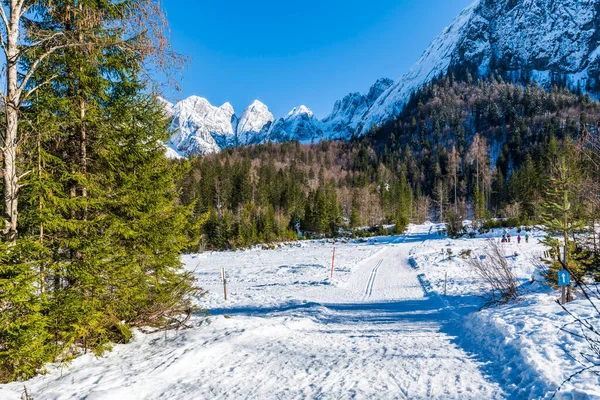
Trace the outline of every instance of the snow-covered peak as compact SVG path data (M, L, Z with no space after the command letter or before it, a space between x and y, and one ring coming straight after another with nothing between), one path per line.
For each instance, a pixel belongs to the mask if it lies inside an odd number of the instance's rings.
M313 113L309 108L304 105L300 105L300 106L294 108L287 114L286 119L291 119L299 116L303 114L309 115L307 116L309 117L313 117Z
M268 112L268 108L265 104L258 100L254 100L248 107L247 109L266 109Z
M270 126L274 119L273 115L265 104L257 100L255 100L242 114L239 120L237 130L238 144L245 145L259 143L263 141Z
M193 95L177 103L176 106L179 109L196 109L201 110L207 108L214 108L207 99L196 95Z
M277 120L270 129L267 136L268 141L281 142L296 140L307 143L320 140L323 136L322 123L315 117L313 113L308 107L302 105L292 109L285 117Z
M258 122L263 124L269 121L273 121L273 116L268 107L263 103L258 100L256 100L245 109L240 120L240 128L246 128L245 124L251 124ZM244 124L242 124L242 120L244 120Z
M174 105L172 128L175 132L170 141L176 150L188 155L207 154L218 152L225 147L235 146L236 142L237 119L231 103L226 103L219 107L213 106L207 99L197 96L192 96Z
M347 140L357 133L358 128L363 122L365 115L368 111L370 106L377 100L379 96L393 84L393 80L386 78L380 78L371 87L367 95L363 95L357 92L348 94L341 100L337 100L330 115L323 119L323 125L324 135L329 139L338 139Z
M367 100L369 104L373 104L388 88L394 84L394 80L387 78L379 78L371 87L367 96Z
M235 111L232 105L228 102L225 103L218 108L228 114L233 115L235 114Z

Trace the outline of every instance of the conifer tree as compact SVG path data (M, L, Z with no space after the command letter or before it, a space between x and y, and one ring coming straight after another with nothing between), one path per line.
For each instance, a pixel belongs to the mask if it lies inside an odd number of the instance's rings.
M576 209L577 177L579 173L576 168L576 160L568 157L574 154L560 154L555 160L551 160L552 164L550 174L547 179L545 197L542 206L542 222L550 232L561 236L562 242L550 235L545 238L543 243L550 247L554 258L546 261L550 266L547 278L550 282L557 282L556 272L564 266L559 256L561 246L565 246L567 252L566 257L566 266L575 279L581 278L585 272L586 268L584 264L578 261L575 255L577 251L574 234L581 231L585 225L585 221L580 218Z
M173 164L165 158L163 143L169 136L169 123L162 108L143 81L143 64L152 53L144 23L139 24L135 36L128 29L117 29L149 16L141 9L154 3L140 0L129 2L63 2L41 18L60 32L68 32L91 44L87 46L68 48L48 56L45 64L37 66L29 81L35 92L23 112L29 121L22 162L32 172L22 179L21 203L20 236L0 258L0 306L4 320L0 327L0 380L30 377L46 362L67 359L81 350L101 352L114 342L127 342L131 337L131 327L145 326L176 327L180 316L192 313L191 298L196 292L192 277L181 270L179 254L197 241L198 227L190 223L195 203L185 207L178 205L179 195L175 182L184 172L185 164ZM125 45L99 49L92 45L96 39ZM33 51L24 58L24 62L35 64L37 53Z

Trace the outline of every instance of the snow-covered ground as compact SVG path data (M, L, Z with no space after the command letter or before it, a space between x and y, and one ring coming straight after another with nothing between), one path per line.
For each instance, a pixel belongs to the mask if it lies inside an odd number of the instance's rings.
M487 237L453 240L437 234L438 225L411 226L409 234L362 243L307 242L274 250L254 250L185 256L183 260L209 294L198 302L212 312L208 320L199 315L192 319L193 329L152 335L137 334L132 344L120 345L104 357L82 356L68 366L52 366L47 375L24 382L0 386L0 399L20 399L24 384L34 399L326 399L330 398L417 399L423 398L452 399L550 398L560 383L578 370L577 362L571 358L586 348L584 340L558 330L570 319L554 301L556 294L539 283L530 284L536 259L543 250L534 237L529 244L504 244L511 267L523 282L524 300L519 303L478 312L483 286L460 254L467 249L474 253L486 245ZM560 391L558 398L600 398L599 376L585 373L576 377ZM591 315L583 300L568 305L575 312ZM225 268L228 285L228 301L224 300L220 269ZM334 278L330 280L332 249L336 249ZM447 295L443 295L447 275Z

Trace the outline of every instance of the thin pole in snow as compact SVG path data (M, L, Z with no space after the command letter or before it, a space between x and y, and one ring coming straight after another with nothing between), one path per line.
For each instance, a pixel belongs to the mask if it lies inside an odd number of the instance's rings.
M330 279L334 278L333 277L334 272L334 268L335 256L336 248L333 248L332 257L332 263Z
M445 273L444 290L444 296L448 295L447 294L447 284L448 274L446 271Z
M226 284L227 284L225 272L224 268L222 268L222 277L224 292L224 300L227 301L227 289Z
M561 303L562 305L566 304L568 300L567 297L567 287L565 286L561 286ZM567 267L567 247L565 244L564 249L564 260L563 258L564 263L561 269L566 269Z

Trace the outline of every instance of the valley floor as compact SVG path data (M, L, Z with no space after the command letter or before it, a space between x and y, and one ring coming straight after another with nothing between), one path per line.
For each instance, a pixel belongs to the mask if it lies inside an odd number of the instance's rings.
M0 386L1 399L19 399L25 385L34 399L329 399L363 398L384 399L460 399L547 398L577 364L568 362L566 351L582 345L578 340L558 335L558 320L567 318L553 300L554 294L534 284L523 303L477 313L482 285L458 255L459 250L484 246L486 238L453 240L437 234L437 225L413 226L405 237L379 238L376 242L341 244L310 242L271 251L259 250L204 254L183 257L186 265L210 293L199 303L212 311L208 320L199 315L192 318L193 329L152 335L137 334L134 343L118 346L104 357L82 356L68 366L53 366L48 374L25 382ZM507 249L517 274L527 286L540 245L511 244ZM600 398L600 382L596 376L582 374L562 391L558 398ZM224 300L220 269L225 268L228 284L228 301ZM333 246L336 250L334 279L329 278ZM446 296L442 294L447 273ZM455 257L447 256L450 248Z

